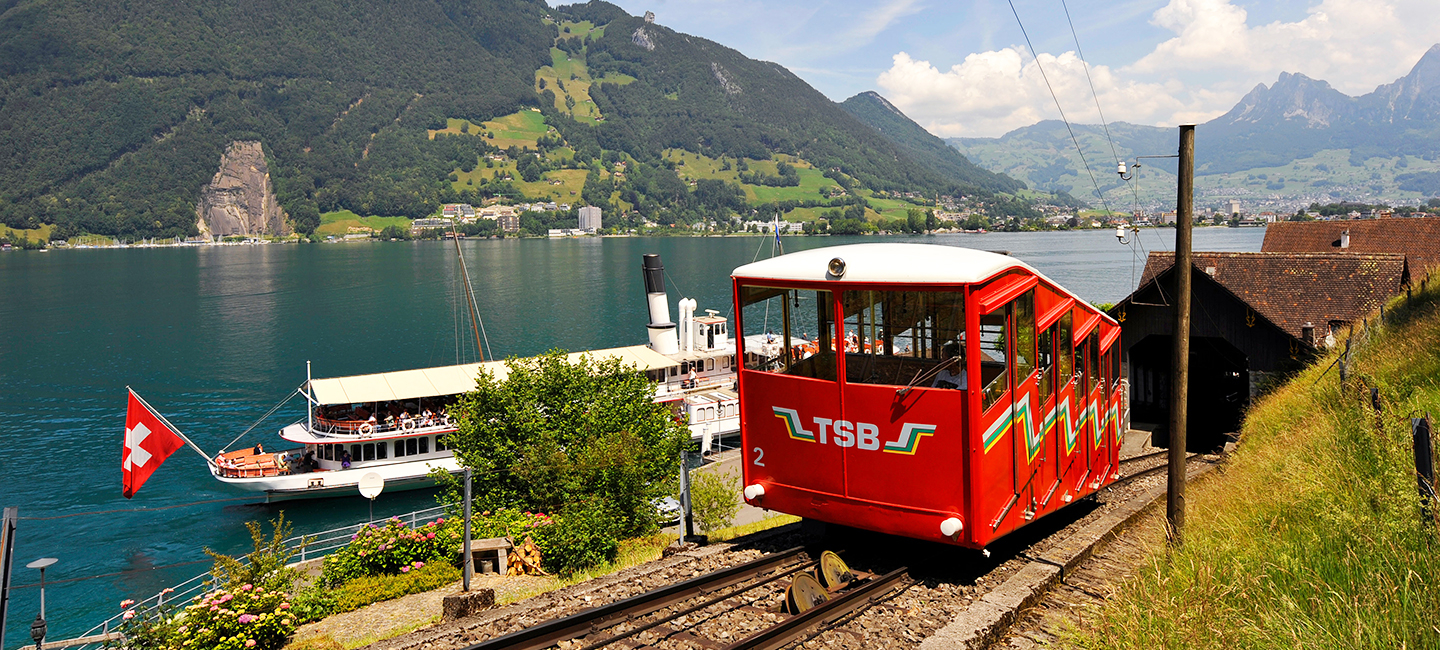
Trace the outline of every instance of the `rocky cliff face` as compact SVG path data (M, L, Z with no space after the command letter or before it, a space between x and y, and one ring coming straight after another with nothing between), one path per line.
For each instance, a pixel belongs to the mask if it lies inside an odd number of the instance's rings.
M219 169L210 183L202 189L197 209L197 227L203 236L258 235L284 236L293 233L285 213L278 203L272 187L261 143L256 141L238 141L230 143L222 157Z

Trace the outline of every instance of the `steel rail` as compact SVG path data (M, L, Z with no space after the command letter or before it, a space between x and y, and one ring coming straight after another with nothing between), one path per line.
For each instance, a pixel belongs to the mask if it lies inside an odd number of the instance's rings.
M770 650L782 647L803 634L811 628L860 608L870 603L873 598L889 591L895 583L907 578L909 568L901 567L826 602L797 615L791 617L736 643L724 647L723 650Z
M755 560L681 582L669 585L606 605L587 609L571 615L551 620L505 635L465 647L464 650L540 650L561 641L604 627L606 623L654 611L678 602L741 582L794 558L804 551L803 547L796 547L788 550L764 556Z
M594 650L655 628L681 617L710 607L780 579L817 566L818 561L812 560L775 573L768 577L740 588L706 600L663 617L585 646L579 650ZM711 616L704 620L716 618Z

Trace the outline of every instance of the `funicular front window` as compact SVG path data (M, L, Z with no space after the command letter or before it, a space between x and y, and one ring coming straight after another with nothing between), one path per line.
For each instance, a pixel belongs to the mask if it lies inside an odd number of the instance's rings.
M834 309L833 294L828 291L747 286L741 286L741 327L745 369L835 381L837 377L834 340Z
M964 368L964 293L960 291L902 291L857 290L842 292L842 302L847 383L858 383L962 389L966 387Z

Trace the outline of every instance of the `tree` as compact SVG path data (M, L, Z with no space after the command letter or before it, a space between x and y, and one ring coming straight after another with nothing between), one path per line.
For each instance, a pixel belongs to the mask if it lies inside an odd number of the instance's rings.
M639 535L653 531L659 520L652 502L673 492L679 452L690 436L687 429L675 421L667 408L653 402L654 386L642 373L613 358L596 360L586 354L573 364L558 350L537 357L507 360L508 375L503 381L488 373L482 374L475 390L463 396L449 413L458 419L458 430L448 439L462 464L478 472L476 502L487 508L514 507L563 515L569 510L602 508L615 514L620 535Z

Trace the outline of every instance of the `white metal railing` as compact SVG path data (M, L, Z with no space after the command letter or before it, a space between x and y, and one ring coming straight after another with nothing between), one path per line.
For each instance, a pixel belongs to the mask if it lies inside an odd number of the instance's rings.
M293 537L284 540L285 547L294 551L300 562L321 558L348 544L361 529L376 522L366 522ZM165 603L177 600L187 600L208 590L211 585L207 579L211 573L207 571L147 598L136 602L135 606L161 606ZM446 506L437 506L383 519L398 518L413 528L433 518L445 514ZM109 636L112 627L117 627L124 614L123 611L94 626L79 636L76 640L97 636L104 638ZM47 648L64 647L84 650L102 647L99 642L91 641L70 646L52 646L50 641L45 644Z

